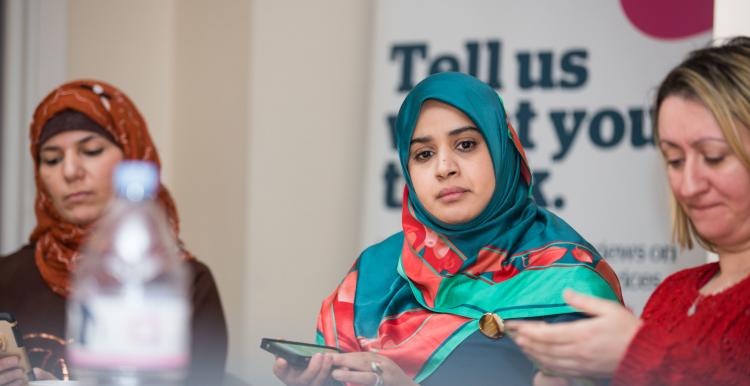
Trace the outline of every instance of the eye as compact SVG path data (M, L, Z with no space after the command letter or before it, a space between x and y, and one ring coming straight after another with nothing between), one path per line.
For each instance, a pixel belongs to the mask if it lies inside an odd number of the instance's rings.
M42 157L42 159L41 161L44 165L49 166L53 166L59 163L62 159L61 157Z
M414 152L413 159L420 162L422 162L426 161L430 158L431 158L434 153L433 151L429 150L423 150L415 153Z
M678 169L683 165L685 156L683 151L677 151L669 146L668 148L662 148L662 156L666 165L670 169Z
M456 148L460 151L466 152L470 151L474 148L475 148L477 144L475 140L462 140L458 142Z
M424 162L430 159L435 153L434 151L425 149L421 149L423 150L418 150L413 153L412 154L411 158L416 161L419 162Z
M84 152L82 153L88 156L97 156L103 152L104 150L103 146L98 148L86 149L85 149L81 152Z
M666 162L669 168L676 169L680 168L682 165L684 160L681 158L668 158L667 157Z
M721 163L725 158L723 155L721 156L705 156L704 158L707 164L712 165L717 165Z

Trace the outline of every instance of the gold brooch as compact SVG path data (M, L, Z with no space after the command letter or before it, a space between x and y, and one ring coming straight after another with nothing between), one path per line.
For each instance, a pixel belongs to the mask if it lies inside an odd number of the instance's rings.
M492 339L499 339L503 337L505 333L505 328L504 323L501 317L494 313L488 312L483 315L479 320L479 328L482 333L488 337Z

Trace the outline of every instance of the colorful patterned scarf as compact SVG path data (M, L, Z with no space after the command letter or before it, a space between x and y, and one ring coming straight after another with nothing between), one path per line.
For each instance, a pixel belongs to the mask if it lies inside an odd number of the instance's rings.
M90 229L65 222L54 209L52 202L44 188L39 173L40 160L39 149L41 145L39 141L45 124L58 113L67 110L74 110L84 114L106 130L112 137L123 152L124 159L152 161L159 167L160 161L144 120L135 106L125 94L116 88L104 82L93 80L80 80L70 82L62 85L50 93L36 108L30 128L31 154L34 161L35 179L37 191L35 205L37 224L30 237L30 242L35 243L35 260L42 277L53 291L63 296L67 296L70 289L70 275L79 256L78 250ZM175 234L179 233L179 221L177 211L171 196L162 184L159 189L157 200L165 208L169 222ZM184 258L191 258L190 254L183 249Z
M561 299L564 288L622 302L619 283L613 271L592 246L560 218L535 204L531 198L531 173L517 135L508 122L502 101L491 87L470 76L459 73L440 73L423 80L407 96L400 109L396 124L399 155L406 182L402 211L402 231L364 251L336 291L324 301L318 321L318 341L348 351L373 351L390 358L418 382L430 375L462 341L478 330L478 319L488 311L504 319L527 318L577 312ZM453 106L466 114L483 134L489 149L497 179L494 194L487 206L476 218L459 225L441 223L426 211L416 196L407 167L410 142L421 107L426 100L436 100Z

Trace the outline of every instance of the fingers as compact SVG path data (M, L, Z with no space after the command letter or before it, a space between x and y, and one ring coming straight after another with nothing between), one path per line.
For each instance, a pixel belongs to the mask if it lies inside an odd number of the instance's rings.
M314 377L311 383L311 386L320 386L324 384L329 377L332 367L333 360L331 355L323 355L320 368L316 375Z
M385 368L387 367L381 358L375 354L363 352L357 353L333 354L333 363L337 368L331 373L332 377L338 381L346 383L354 383L364 385L376 385L379 376L372 371L372 363L376 361Z
M512 330L509 334L520 348L544 371L560 375L577 377L589 375L600 376L610 375L616 367L630 339L635 333L639 325L638 319L618 303L609 300L588 296L567 289L564 294L565 301L575 308L594 317L586 319L563 323L552 324L509 321L506 325Z
M305 385L312 384L313 380L317 378L319 374L323 369L324 355L319 353L317 353L312 356L306 369L299 375L298 382ZM327 377L327 373L323 375Z
M570 289L566 289L563 293L563 298L567 303L580 311L593 316L604 315L619 312L624 308L619 303L609 300L578 293Z
M508 320L504 322L505 324L506 332L512 337L514 337L516 332L519 327L524 326L534 326L545 325L548 323L541 321L536 321L514 320Z
M355 352L357 353L332 354L333 360L333 365L337 367L344 367L353 370L364 371L371 372L371 363L374 361L379 361L379 357L375 354L364 352Z
M586 326L587 320L580 320L571 322L555 324L550 324L543 322L515 321L510 321L506 322L506 326L510 329L510 336L517 344L521 345L529 341L541 344L569 344L578 341L584 335L588 329Z
M57 380L57 378L53 374L46 371L40 368L33 368L33 372L36 379L39 380Z
M563 323L551 324L535 321L507 321L506 325L509 335L520 344L525 340L531 340L548 344L571 344L575 342L580 342L588 337L593 327L599 318L593 318ZM578 293L568 289L563 294L565 301L575 308L587 314L595 316L615 316L620 313L628 311L617 302Z
M513 332L509 333L515 342L532 361L538 367L546 373L552 372L556 375L576 376L581 374L581 366L586 365L581 362L580 342L586 339L591 329L590 320L582 320L572 322L553 324L541 322L508 321L507 325Z
M533 341L527 341L521 340L521 343L518 343L519 347L527 354L538 360L543 360L547 358L553 359L558 358L566 358L577 357L578 351L577 345L571 344L562 344L564 345L556 344L552 345L540 343Z
M613 371L608 364L606 356L602 359L599 357L593 359L584 355L580 355L578 347L574 345L570 354L559 354L553 355L543 352L539 352L523 351L530 357L534 363L545 375L552 376L577 377L586 377L590 376L601 377L611 377ZM617 362L613 363L616 367Z
M535 365L546 375L551 377L560 376L567 376L572 377L579 376L589 373L586 364L579 361L578 358L571 358L555 356L550 356L542 353L533 355Z
M347 383L352 383L364 385L375 385L377 382L377 376L374 372L355 371L340 369L336 369L331 374L334 379L340 382Z
M19 384L17 385L25 384L27 381L26 377L22 369L18 368L9 369L0 373L0 385L7 386L14 385Z
M568 380L564 378L551 376L538 372L534 377L533 382L533 386L569 386Z
M575 376L581 375L587 366L587 362L582 362L579 344L576 342L561 344L552 343L519 337L516 342L522 350L534 363L538 368L542 369L547 373L551 372L556 375Z
M0 372L10 369L20 367L20 359L18 356L12 355L11 356L7 356L0 358Z
M277 357L274 363L273 370L274 375L278 378L283 381L287 378L287 374L289 370L288 363L282 357Z
M306 368L297 368L288 364L288 362L282 358L277 358L274 364L273 371L277 378L288 385L310 385L317 386L323 384L329 375L332 365L332 358L328 355L316 353L311 358Z
M21 385L26 383L27 379L23 371L20 367L20 359L16 356L9 356L0 358L0 385L8 386L15 385Z

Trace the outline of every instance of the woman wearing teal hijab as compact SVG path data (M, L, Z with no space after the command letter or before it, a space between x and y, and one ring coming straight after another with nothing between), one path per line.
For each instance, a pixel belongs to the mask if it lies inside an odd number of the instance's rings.
M398 152L406 182L402 211L402 231L364 250L338 288L323 303L318 322L318 343L339 347L345 354L316 355L305 370L291 367L282 359L277 359L273 372L288 385L322 385L331 378L345 383L368 385L503 385L530 384L535 370L514 343L504 335L503 321L510 319L539 319L554 323L581 317L561 299L565 288L604 298L621 301L618 279L592 246L557 216L536 205L531 198L531 173L516 134L508 122L501 99L491 87L472 77L461 73L440 73L426 78L410 92L401 106L396 123Z

